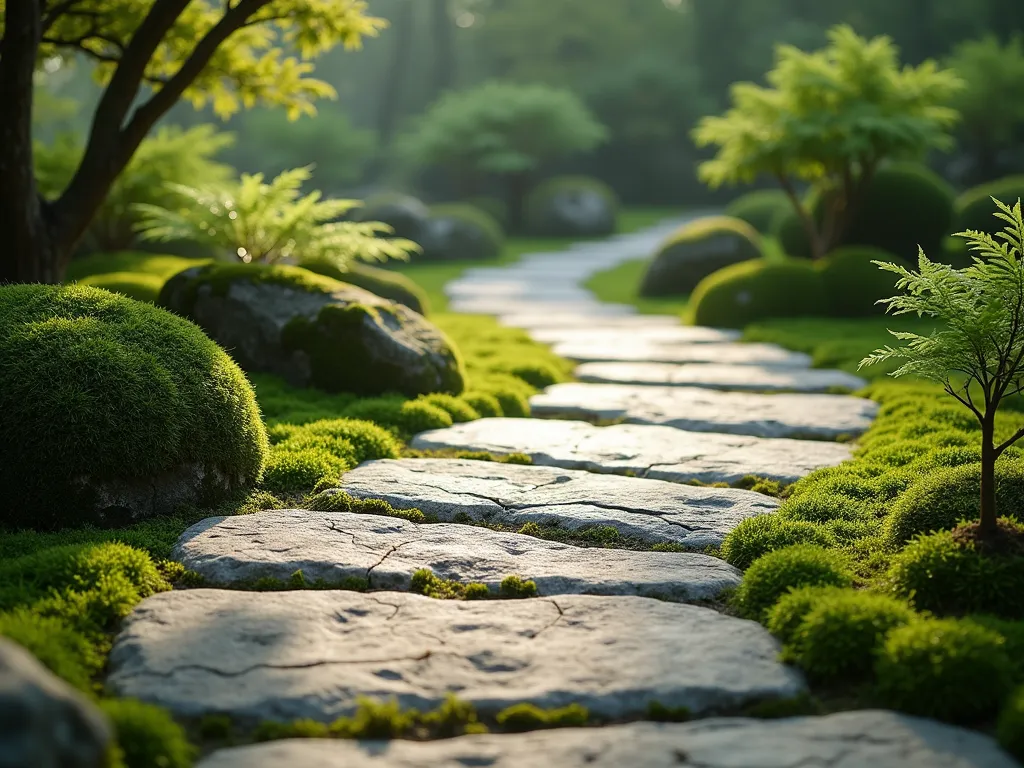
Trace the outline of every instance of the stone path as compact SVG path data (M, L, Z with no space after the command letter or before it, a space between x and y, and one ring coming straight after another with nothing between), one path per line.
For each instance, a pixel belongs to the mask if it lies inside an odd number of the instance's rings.
M740 521L776 509L776 499L748 491L685 485L690 481L735 483L749 473L788 482L851 457L851 447L838 439L861 434L878 408L864 399L820 392L861 387L856 376L811 369L808 357L765 344L742 344L736 331L682 326L675 316L638 316L630 306L602 304L582 287L590 275L628 260L647 258L678 221L641 232L525 257L517 264L469 270L447 287L454 311L488 313L579 362L578 382L553 386L532 399L534 412L548 419L486 419L418 435L412 446L530 454L534 467L446 458L370 462L346 474L335 493L386 500L399 509L419 508L441 522L414 524L401 518L293 509L201 521L180 538L174 556L214 587L161 593L144 601L124 624L109 658L109 690L164 706L181 718L224 713L244 730L262 721L331 720L354 712L360 699L395 699L403 708L434 709L453 691L488 719L510 704L584 705L602 727L474 736L425 743L294 740L220 750L205 759L200 768L433 768L557 766L723 768L1008 768L1014 764L983 735L891 713L870 711L788 720L708 719L806 691L802 675L778 660L779 644L760 626L690 602L711 601L742 578L732 566L697 550L717 546ZM487 583L493 599L448 602L409 593L412 574L425 567L441 578ZM593 526L613 527L631 548L579 547L513 532L528 523L556 527L576 542ZM371 590L250 591L261 578L287 579L300 569L307 580L339 585L354 576ZM536 581L540 597L498 600L498 584L509 574ZM672 725L643 722L651 703L688 708L696 721ZM685 551L650 551L654 544L680 544Z

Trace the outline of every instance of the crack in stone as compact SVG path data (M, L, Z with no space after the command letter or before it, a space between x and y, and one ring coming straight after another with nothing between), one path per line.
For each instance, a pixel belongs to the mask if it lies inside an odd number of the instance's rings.
M554 626L561 621L564 616L564 611L554 599L545 599L544 602L554 606L558 613L558 616L552 621L538 630L533 635L528 635L529 639L534 640L541 634Z
M279 664L263 663L252 665L241 670L232 672L197 664L182 665L165 672L160 672L153 670L143 670L135 673L136 676L145 677L171 678L180 672L193 671L204 672L218 677L231 679L244 676L260 669L279 670L291 670L310 669L325 666L386 664L407 661L424 661L435 653L429 649L415 656L410 656L376 659L336 660L327 660L303 663L289 664Z

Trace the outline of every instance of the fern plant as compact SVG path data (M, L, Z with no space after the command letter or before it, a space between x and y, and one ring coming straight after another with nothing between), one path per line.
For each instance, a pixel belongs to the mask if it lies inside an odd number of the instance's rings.
M383 262L389 259L405 259L419 247L412 241L379 237L391 233L391 228L383 223L338 221L344 214L362 203L350 200L323 200L320 192L301 193L302 184L311 178L311 167L302 167L283 172L267 183L262 174L242 174L237 182L193 187L173 183L180 204L173 206L140 204L135 207L141 217L138 228L144 239L159 241L189 240L231 252L244 262L270 263L300 260L325 260L344 271L352 260Z
M997 531L994 467L1000 455L1024 436L1022 428L1000 443L995 443L995 416L1004 399L1024 391L1024 220L1019 199L1013 208L995 199L996 217L1008 225L996 237L976 230L956 234L968 241L973 264L961 270L929 260L922 249L917 272L893 263L873 262L899 277L896 287L904 293L882 301L890 313L932 317L946 326L927 335L889 331L905 345L881 347L862 361L861 367L891 360L903 363L891 376L915 375L941 383L945 391L973 413L981 427L981 508L978 535L988 537Z

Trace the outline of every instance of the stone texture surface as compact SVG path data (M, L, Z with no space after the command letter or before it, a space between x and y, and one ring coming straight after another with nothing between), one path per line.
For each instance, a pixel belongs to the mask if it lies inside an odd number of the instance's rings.
M408 459L369 461L342 476L342 490L358 498L383 498L399 509L418 508L446 522L464 514L474 520L519 527L528 522L547 524L554 522L569 531L592 525L613 526L624 536L637 537L647 541L676 543L694 549L719 545L726 535L746 518L776 510L778 503L774 498L744 490L690 486L660 481L547 467L449 459Z
M589 325L571 326L555 326L526 327L533 339L541 343L573 345L599 345L623 347L640 344L664 347L689 346L701 344L722 344L735 341L738 337L738 332L721 329L679 325L675 318L666 318L674 323L656 322L652 324L637 322L630 324L623 322L610 326L607 319L591 321ZM628 316L618 320L649 320L652 316Z
M572 382L552 386L530 399L532 415L539 417L661 425L692 431L750 435L775 438L795 437L804 439L833 440L841 436L855 436L864 432L871 424L878 410L878 404L868 399L843 395L811 394L761 394L717 391L694 387L666 387L639 385L597 384Z
M800 675L777 661L779 645L759 624L722 615L706 608L639 597L568 596L502 601L444 601L403 593L363 593L339 591L246 592L196 589L162 593L146 599L126 621L110 655L108 687L118 694L156 703L183 717L221 712L246 721L310 718L326 722L355 711L357 697L395 698L402 707L434 708L452 691L487 715L524 700L547 708L578 702L600 718L640 717L653 699L669 707L686 706L695 714L734 709L755 701L797 695L806 687Z
M667 363L708 363L726 365L751 365L808 369L812 361L808 355L786 350L774 344L703 343L684 345L630 338L631 334L625 333L614 339L557 343L552 347L555 354L579 362L644 362Z
M864 380L842 371L822 369L789 369L782 367L746 365L686 364L681 365L652 362L596 362L583 364L576 369L575 375L583 382L705 387L711 389L766 392L773 391L823 392L837 388L855 390L867 385Z
M866 710L816 717L773 720L718 718L680 724L637 723L594 729L576 728L516 734L489 734L430 742L344 742L293 740L219 751L200 763L199 768L463 768L474 765L495 768L537 768L542 765L563 768L804 768L1012 768L1018 764L999 749L991 738L968 730L886 711Z
M849 445L789 439L769 439L745 436L682 431L671 427L622 424L599 428L585 422L529 419L489 418L422 433L411 440L412 447L420 449L452 449L486 451L501 454L520 452L531 456L535 464L618 474L632 473L636 476L680 482L735 482L747 475L757 475L790 483L819 468L836 465L852 456Z
M24 648L0 637L0 767L9 768L99 768L105 764L106 751L112 739L112 731L100 711L89 701L51 673Z
M368 578L371 589L408 591L414 571L428 567L438 576L463 582L483 582L496 594L503 578L514 574L535 581L540 595L590 594L605 595L641 595L681 601L711 600L740 583L741 573L720 559L700 554L577 547L527 536L456 524L416 524L400 519L381 516L299 510L276 510L247 515L211 518L190 527L179 540L173 557L217 586L269 576L284 580L300 568L307 579L320 579L337 584L346 577Z
M613 328L615 329L680 328L679 318L672 316L627 314L615 317L604 317L596 320L593 315L580 312L568 311L564 308L548 308L531 311L507 312L499 313L502 324L535 332L539 341L549 341L540 335L556 329L575 330L584 330Z

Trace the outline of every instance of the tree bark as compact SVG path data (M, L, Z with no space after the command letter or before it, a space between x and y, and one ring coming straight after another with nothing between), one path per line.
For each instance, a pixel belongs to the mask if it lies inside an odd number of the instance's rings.
M812 213L808 211L799 198L793 185L786 176L780 174L776 176L795 210L807 235L813 260L821 259L826 251L820 235Z
M995 488L995 463L997 458L996 449L994 445L994 408L990 408L982 420L981 473L981 508L979 522L979 535L983 537L994 534L997 530L997 514Z

